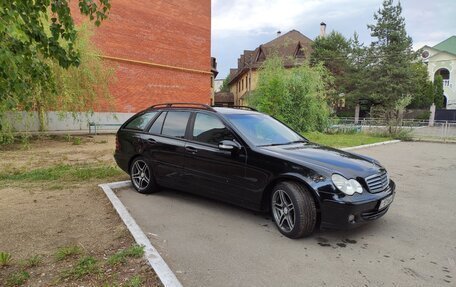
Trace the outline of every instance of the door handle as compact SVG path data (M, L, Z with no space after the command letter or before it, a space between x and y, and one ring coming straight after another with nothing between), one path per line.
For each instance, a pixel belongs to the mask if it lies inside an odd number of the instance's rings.
M185 148L187 152L189 152L193 154L197 153L198 150L194 147L190 146L186 146Z
M152 144L156 144L157 142L157 141L151 138L149 138L148 140L147 138L147 143Z

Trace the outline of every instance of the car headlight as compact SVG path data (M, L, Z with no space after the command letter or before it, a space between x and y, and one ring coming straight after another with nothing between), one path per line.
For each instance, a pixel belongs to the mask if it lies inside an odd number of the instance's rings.
M338 174L333 174L331 178L332 178L333 184L342 192L348 195L352 195L355 193L362 193L363 189L361 185L357 180L353 179L347 179L344 177Z

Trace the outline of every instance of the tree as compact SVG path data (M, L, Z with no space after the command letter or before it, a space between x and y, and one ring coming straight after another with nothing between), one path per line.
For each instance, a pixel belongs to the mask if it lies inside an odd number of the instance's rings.
M355 32L353 36L349 41L350 47L349 46L350 51L347 57L348 59L349 67L346 78L347 79L346 86L346 103L351 106L355 106L358 101L365 96L369 89L368 87L370 86L369 79L366 75L369 65L368 56L368 50L363 44L359 42L359 38L357 33Z
M394 5L392 0L385 0L382 7L378 12L374 14L374 18L377 22L373 25L367 25L371 32L371 36L378 39L371 43L368 56L369 60L368 72L366 76L369 78L369 97L388 111L393 111L400 100L405 97L411 94L415 91L413 75L413 64L417 57L417 53L412 50L412 40L407 34L405 28L405 19L401 16L402 10L400 3ZM386 113L387 118L389 113Z
M51 91L47 90L39 90L32 99L32 104L40 115L40 130L46 130L46 122L45 111L56 110L64 112L85 112L90 111L102 105L109 106L111 100L111 96L107 85L113 80L114 72L112 68L106 66L102 59L97 56L101 52L89 41L93 34L93 30L91 26L84 24L78 28L78 36L74 44L79 53L79 63L77 67L73 66L66 68L61 67L56 60L47 60L49 66L55 82L55 89Z
M221 92L229 92L230 90L229 84L230 80L230 76L228 75L223 81L222 85L220 89Z
M61 68L77 67L80 63L80 55L75 44L77 37L77 31L69 9L69 0L40 0L32 2L25 0L0 1L0 120L4 115L5 111L13 111L18 109L28 111L36 109L33 99L42 93L56 93L55 77L51 69L51 63L57 63ZM98 26L107 17L110 7L110 0L78 0L79 10ZM8 129L4 121L0 121L0 133Z
M349 83L348 83L350 75L349 73L350 67L348 56L350 52L350 43L343 35L338 32L333 31L324 37L318 36L315 40L312 45L313 50L310 59L311 64L315 65L321 62L332 74L334 76L333 89L336 97L337 96L342 93L346 93Z
M70 13L68 0L43 0L30 2L25 0L0 1L0 33L2 41L0 43L0 90L1 100L20 94L25 95L30 94L30 87L39 81L46 89L49 85L48 80L50 70L44 59L55 59L61 67L77 66L79 62L79 55L74 45L77 35L73 19ZM82 14L89 16L90 20L94 20L97 26L105 19L110 8L109 0L78 0L79 7Z
M319 130L320 131L327 127L329 115L329 107L327 103L328 96L330 92L327 82L331 82L332 77L321 63L314 66L305 63L301 66L289 69L284 69L282 60L278 57L273 57L268 59L264 62L260 71L257 87L249 99L249 103L261 111L269 114L288 124L294 129L299 132Z
M442 76L438 75L434 77L434 102L437 108L439 109L444 108L444 95L443 84L443 80Z
M414 86L415 88L412 93L412 101L409 107L414 108L429 108L434 101L434 87L432 82L428 78L428 73L427 68L422 62L417 62L412 65L413 81L415 82Z
M400 3L394 5L393 0L385 0L382 6L374 16L376 23L367 27L371 30L371 36L376 38L367 50L366 83L369 85L362 89L366 94L366 98L371 99L374 105L371 109L371 116L378 116L386 120L387 126L387 131L392 135L400 135L403 131L401 127L403 111L412 101L413 95L417 93L416 82L416 74L414 70L418 54L412 50L412 39L407 34L405 27L405 19L401 16L402 10Z

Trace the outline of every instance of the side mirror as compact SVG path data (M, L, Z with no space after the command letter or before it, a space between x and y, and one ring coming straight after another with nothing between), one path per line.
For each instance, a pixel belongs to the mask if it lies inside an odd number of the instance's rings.
M234 141L228 140L224 140L220 142L219 141L218 148L221 150L230 151L237 150L241 149L241 148L240 144Z

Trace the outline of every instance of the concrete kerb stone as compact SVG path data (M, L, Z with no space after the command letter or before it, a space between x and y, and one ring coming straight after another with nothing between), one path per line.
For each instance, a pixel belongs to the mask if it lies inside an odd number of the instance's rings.
M346 151L347 151L359 149L365 148L378 146L382 145L398 143L402 141L399 140L389 140L391 141L387 141L370 144L363 145L351 147L343 148L340 149Z
M130 181L123 181L121 182L117 182L102 184L99 185L102 189L123 221L134 238L137 244L144 246L145 257L157 275L160 279L164 286L171 287L182 287L182 285L162 257L136 222L123 204L114 192L113 189L131 186Z

